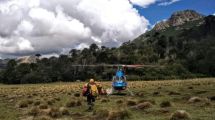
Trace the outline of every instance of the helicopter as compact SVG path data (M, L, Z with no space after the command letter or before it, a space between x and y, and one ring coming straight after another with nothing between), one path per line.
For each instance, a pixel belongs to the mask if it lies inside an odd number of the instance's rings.
M115 93L116 91L118 95L120 93L123 91L128 91L130 95L134 96L133 95L133 93L129 90L128 85L127 79L125 78L127 78L125 72L125 68L135 68L152 67L159 67L155 65L142 65L138 64L132 65L127 65L117 64L119 65L113 64L101 64L99 65L73 65L71 66L78 67L117 67L117 69L114 76L112 78L112 85L111 89L107 89L107 94L110 95Z

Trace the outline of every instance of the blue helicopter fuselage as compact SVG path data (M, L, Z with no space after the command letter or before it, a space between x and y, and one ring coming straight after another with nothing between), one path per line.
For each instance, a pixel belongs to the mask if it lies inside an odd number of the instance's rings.
M112 84L112 85L115 90L125 90L127 86L127 82L125 80L125 75L123 71L122 70L118 70L116 73L115 79Z
M112 84L113 88L116 90L125 90L127 86L127 83L124 81L114 81Z

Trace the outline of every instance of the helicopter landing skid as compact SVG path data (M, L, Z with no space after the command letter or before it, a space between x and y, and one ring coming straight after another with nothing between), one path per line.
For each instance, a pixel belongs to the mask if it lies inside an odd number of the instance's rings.
M134 96L133 92L127 88L128 89L122 90L114 90L114 88L111 88L107 89L107 96L112 95L128 95L125 93L121 91L126 91L130 96Z

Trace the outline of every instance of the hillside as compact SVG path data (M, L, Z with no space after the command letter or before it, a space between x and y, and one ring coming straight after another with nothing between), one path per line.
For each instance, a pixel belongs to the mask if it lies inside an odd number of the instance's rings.
M14 60L10 60L5 70L0 73L0 81L4 83L14 83L18 84L27 83L43 83L61 81L68 81L85 80L89 78L93 78L101 80L111 80L117 69L117 67L106 67L102 66L92 67L73 67L74 64L86 65L121 64L146 64L152 65L152 67L136 68L125 68L126 74L128 80L146 80L169 79L180 79L200 77L210 77L215 76L215 16L204 16L196 12L189 10L175 12L167 21L172 24L164 29L157 30L155 28L141 35L133 41L129 41L125 43L118 48L110 48L103 46L100 47L95 44L91 44L91 46L82 50L72 49L68 55L60 55L59 58L55 57L38 59L39 60L34 61L35 59L22 59L32 62L22 62ZM185 18L189 15L189 19ZM33 58L37 57L29 57Z
M215 16L199 17L195 17L201 14L197 14L193 16L195 19L190 18L190 21L186 21L185 23L172 25L166 28L158 29L159 23L150 31L142 35L136 39L131 43L133 43L140 48L144 46L151 46L151 49L153 49L153 54L158 55L160 63L162 61L165 63L178 63L183 65L187 69L191 72L197 73L201 73L215 76L214 70L215 72L215 65L213 61L215 60L214 55L215 57ZM172 15L168 22L172 22L172 19L180 18L180 20L183 21L180 16L184 16L187 11L182 12L177 12L177 17L173 18L175 14Z

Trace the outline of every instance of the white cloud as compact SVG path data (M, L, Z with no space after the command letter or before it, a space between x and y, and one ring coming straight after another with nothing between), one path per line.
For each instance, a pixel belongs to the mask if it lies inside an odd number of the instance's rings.
M136 5L143 6L141 7L145 8L154 3L159 0L130 0L130 2Z
M0 57L15 55L27 55L37 53L46 54L61 53L73 48L78 48L80 49L88 46L92 43L96 43L100 45L111 46L117 46L124 42L131 40L143 33L148 29L149 21L142 16L140 16L138 12L128 0L51 0L47 1L41 0L11 0L9 1L0 1ZM132 0L132 4L141 4L142 6L146 6L155 2L155 0L147 0L144 2Z
M32 45L29 40L26 39L21 37L4 38L2 38L0 37L0 53L15 54L15 51L17 51L17 54L20 54L20 52L27 53L27 52L31 52L35 49L32 46Z
M160 6L165 6L170 5L176 2L181 1L179 0L130 0L131 3L135 5L142 6L140 7L146 8L151 5L154 4L158 4Z
M181 0L167 0L158 4L160 6L165 6L170 5L176 2L179 2Z
M213 15L215 16L215 12Z
M34 26L33 26L31 22L24 20L23 21L22 20L18 26L17 25L17 30L13 32L15 32L15 34L20 35L20 34L23 35L27 35L32 32Z

